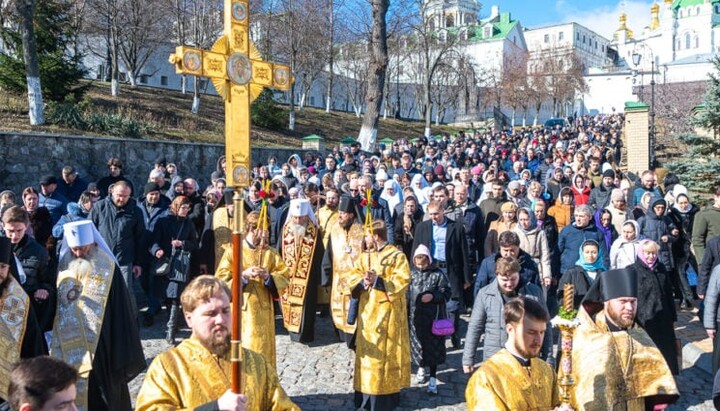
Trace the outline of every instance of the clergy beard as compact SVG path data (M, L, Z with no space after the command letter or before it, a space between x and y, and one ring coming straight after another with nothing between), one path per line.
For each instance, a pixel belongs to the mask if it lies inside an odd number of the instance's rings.
M300 240L305 236L306 231L306 227L305 225L297 224L293 222L288 222L289 226L288 227L290 232L294 235L295 239L299 241Z
M206 338L200 340L203 346L209 350L213 354L222 357L226 355L230 348L230 336L228 332L226 327L222 326L218 326L213 331L212 335Z
M616 311L611 305L607 305L606 311L605 313L608 320L618 327L622 329L628 329L632 327L635 321L634 316L627 315L623 315L623 313Z

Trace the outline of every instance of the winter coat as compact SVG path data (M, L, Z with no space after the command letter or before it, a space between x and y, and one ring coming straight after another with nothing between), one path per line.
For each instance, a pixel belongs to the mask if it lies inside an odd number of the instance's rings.
M577 205L583 205L588 203L590 198L591 188L587 185L582 188L578 188L573 184L570 188L574 198L574 203L577 207Z
M639 244L638 239L628 242L622 237L618 237L613 243L610 250L610 269L621 269L630 266L636 261Z
M472 283L472 278L467 265L467 244L465 237L464 228L459 224L447 218L446 219L446 244L445 244L447 271L446 270L452 293L452 299L461 299L465 283ZM415 231L412 251L413 255L419 245L422 244L433 250L433 223L430 219L417 224Z
M197 248L197 235L192 221L187 218L180 218L172 214L167 214L156 223L153 233L153 242L149 250L149 252L153 261L158 261L155 255L158 250L163 250L165 258L172 258L173 251L177 252L181 251L192 252ZM186 276L187 282L182 282L168 281L167 277L160 279L160 288L165 290L165 297L171 299L175 299L179 298L186 284L191 278ZM182 247L173 249L171 241L176 239L181 240L183 244ZM192 274L187 266L188 270L185 274Z
M720 209L713 206L708 206L697 213L694 220L692 232L692 244L694 248L696 257L698 261L702 261L707 242L714 237L720 235Z
M412 261L412 254L411 256L414 236L414 231L418 224L423 221L424 212L418 207L415 213L411 218L412 225L411 226L411 234L409 235L405 233L404 226L404 211L396 211L394 219L394 244L405 254L409 261Z
M67 210L66 214L62 215L56 224L52 227L52 236L56 239L62 239L63 235L63 228L64 224L75 221L84 220L88 218L89 212L85 210L83 206L75 202L67 203L66 211Z
M520 248L531 256L533 260L540 269L540 277L552 277L551 262L551 252L544 232L537 227L526 233L517 226L512 230L516 233L520 239Z
M505 300L500 290L496 279L478 291L468 325L462 359L462 365L467 366L475 365L475 356L480 337L484 335L483 354L483 361L502 349L507 341L503 311ZM516 289L518 295L533 299L545 306L545 301L540 287L534 284L523 283L522 278ZM542 352L542 358L546 358L552 346L552 333L545 333Z
M121 266L139 265L143 263L144 255L144 247L145 226L142 214L134 199L130 199L122 208L118 208L113 202L110 196L96 203L90 213L89 218L93 222Z
M599 231L592 221L586 226L580 229L574 225L568 226L560 232L558 243L558 250L560 253L560 271L563 273L570 268L574 266L579 257L579 252L581 244L588 240L595 240L599 245L605 260L604 265L609 267L609 257L603 233Z
M612 191L615 187L611 185L609 187L602 185L593 189L592 189L588 203L588 205L592 207L594 211L605 208L610 204L610 196Z
M501 208L502 204L509 201L504 192L500 198L488 198L484 200L479 204L484 220L483 227L489 227L490 223L499 219L502 215Z
M697 294L700 295L704 295L706 291L711 273L715 266L720 265L720 236L717 236L710 239L707 244L703 258L700 263L698 271Z
M572 218L574 210L574 207L571 205L562 204L561 199L557 199L554 205L548 209L547 214L555 218L559 232L562 233L564 228L571 225Z
M473 294L477 295L480 289L486 286L495 279L495 266L497 259L501 257L500 253L496 253L483 259L477 272L474 285L474 290ZM538 266L533 260L531 256L521 249L519 251L518 260L521 264L520 279L521 283L531 283L540 286L541 282Z
M468 246L468 263L472 273L477 267L477 265L481 259L481 252L483 245L483 229L482 222L483 218L480 208L475 204L468 200L467 206L464 210L459 206L455 206L449 211L445 215L463 226Z
M631 267L637 273L638 291L637 311L636 322L643 327L664 357L673 375L677 375L679 371L676 346L674 323L677 319L673 294L673 287L671 283L670 274L662 263L658 261L653 269L649 269L639 258Z
M717 265L712 271L706 293L705 294L704 306L703 323L704 328L718 330L718 326L720 323L720 310L718 306L720 303L720 265Z
M39 192L38 206L47 208L50 213L52 220L53 225L57 222L66 210L67 205L68 201L64 196L57 191L47 196Z
M436 318L447 318L446 303L450 298L451 292L447 277L433 265L424 270L414 269L411 274L411 281L408 290L408 306L411 356L414 363L419 366L426 366L443 364L446 358L445 337L433 335L431 331L433 322ZM428 304L421 301L422 296L429 293L434 297Z
M88 182L81 177L77 176L71 185L66 183L64 179L58 179L56 191L63 195L69 202L77 202L84 191L87 190Z
M646 215L637 220L640 230L639 235L656 242L660 247L658 254L658 259L664 264L667 269L671 270L674 266L671 245L677 241L677 237L671 233L675 226L671 219L664 215L658 217L652 209ZM664 243L660 238L667 235L668 241Z
M564 292L564 284L573 284L575 288L573 307L577 310L582 300L587 293L594 282L594 279L581 267L577 265L574 265L566 271L563 274L558 283L557 292L557 296L560 306L563 306Z
M40 244L33 238L26 234L18 243L12 245L13 252L25 274L26 279L22 286L29 298L36 315L38 323L42 331L50 331L53 326L55 313L56 299L56 273L48 267L50 261L47 250L44 246ZM39 300L34 297L35 292L42 289L48 291L49 295L47 299L43 300Z
M514 221L507 223L501 220L497 220L490 223L485 239L484 248L484 257L488 257L499 250L499 237L503 232L508 231L513 231L518 223Z

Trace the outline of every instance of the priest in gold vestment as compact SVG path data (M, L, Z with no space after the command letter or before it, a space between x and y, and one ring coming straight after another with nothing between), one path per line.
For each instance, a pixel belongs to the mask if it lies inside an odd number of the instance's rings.
M653 410L654 406L671 404L677 400L678 392L673 376L662 355L645 331L635 323L638 284L635 272L627 268L602 272L582 301L578 314L580 325L575 329L572 355L573 359L573 373L576 383L574 388L573 405L576 410L599 411L634 411Z
M242 346L263 355L266 361L274 368L276 367L275 325L274 303L272 299L278 298L288 285L289 270L276 250L268 246L268 238L258 226L260 212L252 211L245 220L245 236L242 246L242 255L243 265ZM228 287L232 287L233 248L227 248L215 274L219 278L225 281Z
M281 296L280 300L282 309L284 324L290 335L291 341L309 343L314 340L314 331L317 302L317 294L320 283L322 258L324 254L322 240L319 232L315 215L310 202L306 199L292 199L288 209L288 220L284 226L282 231L280 252L290 272L290 276L288 288Z
M319 233L321 235L324 248L327 249L329 239L331 234L331 230L335 227L338 217L338 207L340 195L337 189L331 187L325 190L325 204L321 207L317 209L316 215L318 222ZM332 288L330 283L323 280L318 290L318 304L323 305L329 305L331 301Z
M356 338L356 352L354 377L355 405L357 409L380 410L391 410L398 406L400 397L400 390L410 386L410 349L406 294L410 279L410 267L404 253L393 245L387 243L387 231L384 221L377 220L372 223L372 232L365 235L365 246L368 251L359 256L347 280L348 287L354 298L359 298Z
M330 234L322 264L322 282L331 284L330 305L332 318L336 333L342 341L350 342L350 338L355 332L355 324L348 324L347 319L351 299L347 282L354 264L362 252L363 234L363 226L357 222L356 205L354 199L346 195L341 197L338 208L337 219L329 228Z
M300 410L289 398L281 386L275 369L261 355L242 347L242 363L243 395L230 392L231 371L229 329L231 325L230 291L225 283L216 277L201 275L189 283L181 297L185 319L192 332L191 337L154 359L148 370L137 398L136 411L210 410L243 409L255 411Z
M232 229L235 216L234 205L232 199L234 192L232 188L228 188L223 191L221 202L213 212L210 220L206 222L206 226L201 236L200 249L200 253L203 257L201 262L200 269L202 273L214 273L218 266L226 249L231 245L232 239ZM246 212L242 208L241 212Z
M548 314L543 304L526 297L516 297L505 304L503 312L508 339L504 348L483 362L480 367L470 378L465 392L468 410L473 411L545 411L553 409L559 404L559 399L555 373L552 367L538 357L542 348L548 319Z
M0 392L0 409L3 409L4 400L8 399L8 383L13 368L19 360L47 354L42 331L37 321L30 299L16 278L17 265L10 241L7 237L0 237Z

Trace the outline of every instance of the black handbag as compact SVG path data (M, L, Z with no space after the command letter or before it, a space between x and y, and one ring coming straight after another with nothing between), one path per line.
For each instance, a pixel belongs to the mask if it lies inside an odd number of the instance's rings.
M162 277L168 275L171 269L171 260L167 257L163 257L154 260L153 271L153 275Z
M170 261L170 271L168 275L168 280L181 283L187 282L190 265L190 252L179 249L174 249Z

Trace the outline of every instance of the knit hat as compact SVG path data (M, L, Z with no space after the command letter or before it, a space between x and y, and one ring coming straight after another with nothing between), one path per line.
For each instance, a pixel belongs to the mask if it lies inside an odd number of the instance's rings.
M152 182L149 182L145 184L144 188L143 195L146 195L152 192L159 191L160 191L160 187L156 183Z
M615 174L614 170L610 169L606 169L602 174L603 178L608 177L615 179Z

